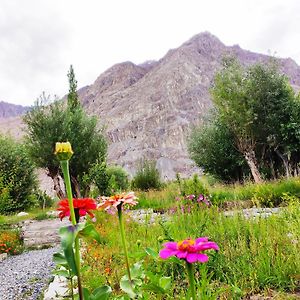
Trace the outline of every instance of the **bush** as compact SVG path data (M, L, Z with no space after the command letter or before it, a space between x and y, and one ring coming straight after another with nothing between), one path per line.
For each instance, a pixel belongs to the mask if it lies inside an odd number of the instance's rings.
M54 203L54 199L47 195L45 191L38 190L35 195L37 199L37 201L39 208L43 209L47 208L52 207Z
M156 167L154 161L143 160L138 167L138 169L135 176L132 181L132 187L138 189L146 191L146 190L153 189L160 189L162 185L159 172Z
M179 183L180 191L182 196L192 195L199 196L200 194L204 195L208 195L208 190L200 180L197 174L194 174L192 178L193 179L189 179L181 180L178 175L177 178L177 182Z
M33 191L36 187L36 180L32 163L28 157L23 145L17 143L8 138L2 137L0 135L0 214L6 214L27 209L35 205L34 197L32 195Z
M129 186L128 174L126 172L122 167L118 166L107 166L106 163L97 163L91 168L89 175L90 180L94 183L98 190L96 193L102 195L109 196L117 192L125 191ZM95 194L95 191L92 192Z

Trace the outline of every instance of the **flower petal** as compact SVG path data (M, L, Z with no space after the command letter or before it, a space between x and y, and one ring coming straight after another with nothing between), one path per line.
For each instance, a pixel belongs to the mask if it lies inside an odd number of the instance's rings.
M175 255L176 251L165 248L161 250L159 254L162 259L167 259L171 256Z
M165 244L164 242L164 247L174 250L177 250L177 243L175 242L166 242Z
M182 259L186 258L186 257L188 253L187 251L178 251L176 255L178 258Z
M201 242L208 242L208 237L200 237L196 239L195 242L197 244Z
M208 260L209 259L207 255L202 253L200 253L196 256L198 256L198 259L197 260L202 263L206 263Z
M188 253L186 257L187 262L192 263L197 262L198 260L198 255L200 254L196 253Z

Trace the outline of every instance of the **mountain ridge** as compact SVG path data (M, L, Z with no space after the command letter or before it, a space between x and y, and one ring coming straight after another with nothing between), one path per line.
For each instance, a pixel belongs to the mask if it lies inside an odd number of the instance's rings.
M271 57L266 55L244 50L239 45L226 46L216 37L208 32L204 32L194 36L177 48L169 50L164 57L157 61L151 61L137 65L131 62L117 63L98 76L94 83L78 90L79 97L83 106L88 114L100 117L99 126L106 125L109 144L108 159L110 163L116 163L125 168L130 174L134 174L139 160L145 158L155 160L163 179L173 179L177 172L187 176L195 171L195 166L188 156L186 141L191 127L202 122L207 113L212 107L209 91L215 72L220 69L224 55L235 55L245 66L258 62L266 63ZM277 59L280 68L289 78L295 90L300 90L300 67L291 58L286 59Z

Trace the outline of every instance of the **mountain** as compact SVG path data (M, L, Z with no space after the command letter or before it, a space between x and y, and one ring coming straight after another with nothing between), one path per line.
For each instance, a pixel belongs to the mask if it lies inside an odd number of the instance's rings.
M6 102L0 101L0 118L6 118L18 116L23 114L27 112L30 108L25 106L12 104Z
M241 49L238 45L226 46L216 37L206 31L195 36L177 48L170 50L160 61L149 61L140 65L136 65L130 62L124 62L113 66L99 76L93 84L82 88L78 92L79 96L84 107L89 114L99 116L99 126L105 125L107 129L107 135L110 142L109 149L109 162L121 165L132 174L134 173L138 162L141 158L155 159L163 179L173 179L178 172L184 175L189 175L195 170L192 162L188 158L186 140L191 127L196 124L200 124L212 106L209 91L215 72L220 69L223 55L235 55L243 64L248 65L258 62L266 62L270 60L269 56L256 53ZM286 59L277 59L281 69L289 78L291 83L296 90L300 90L300 68L291 58Z

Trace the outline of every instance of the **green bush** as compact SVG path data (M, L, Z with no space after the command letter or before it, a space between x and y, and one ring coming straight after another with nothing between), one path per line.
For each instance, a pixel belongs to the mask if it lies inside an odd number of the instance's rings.
M132 187L138 189L146 191L146 190L153 189L159 189L163 186L161 181L159 172L156 167L154 161L142 160L144 161L141 161L138 167L136 174L133 179L132 182Z
M199 196L200 194L204 195L208 195L208 190L200 180L197 174L194 174L192 178L190 179L181 180L178 175L177 177L177 181L179 184L180 191L182 196L192 195Z
M27 209L35 205L34 197L31 196L36 186L36 180L32 163L28 157L26 152L24 146L13 141L11 139L0 136L0 214L7 214Z
M96 191L92 191L92 194L109 196L115 193L127 190L129 186L128 174L122 167L118 166L107 166L106 163L99 163L94 165L90 172L89 176L90 180L94 183L97 188Z

